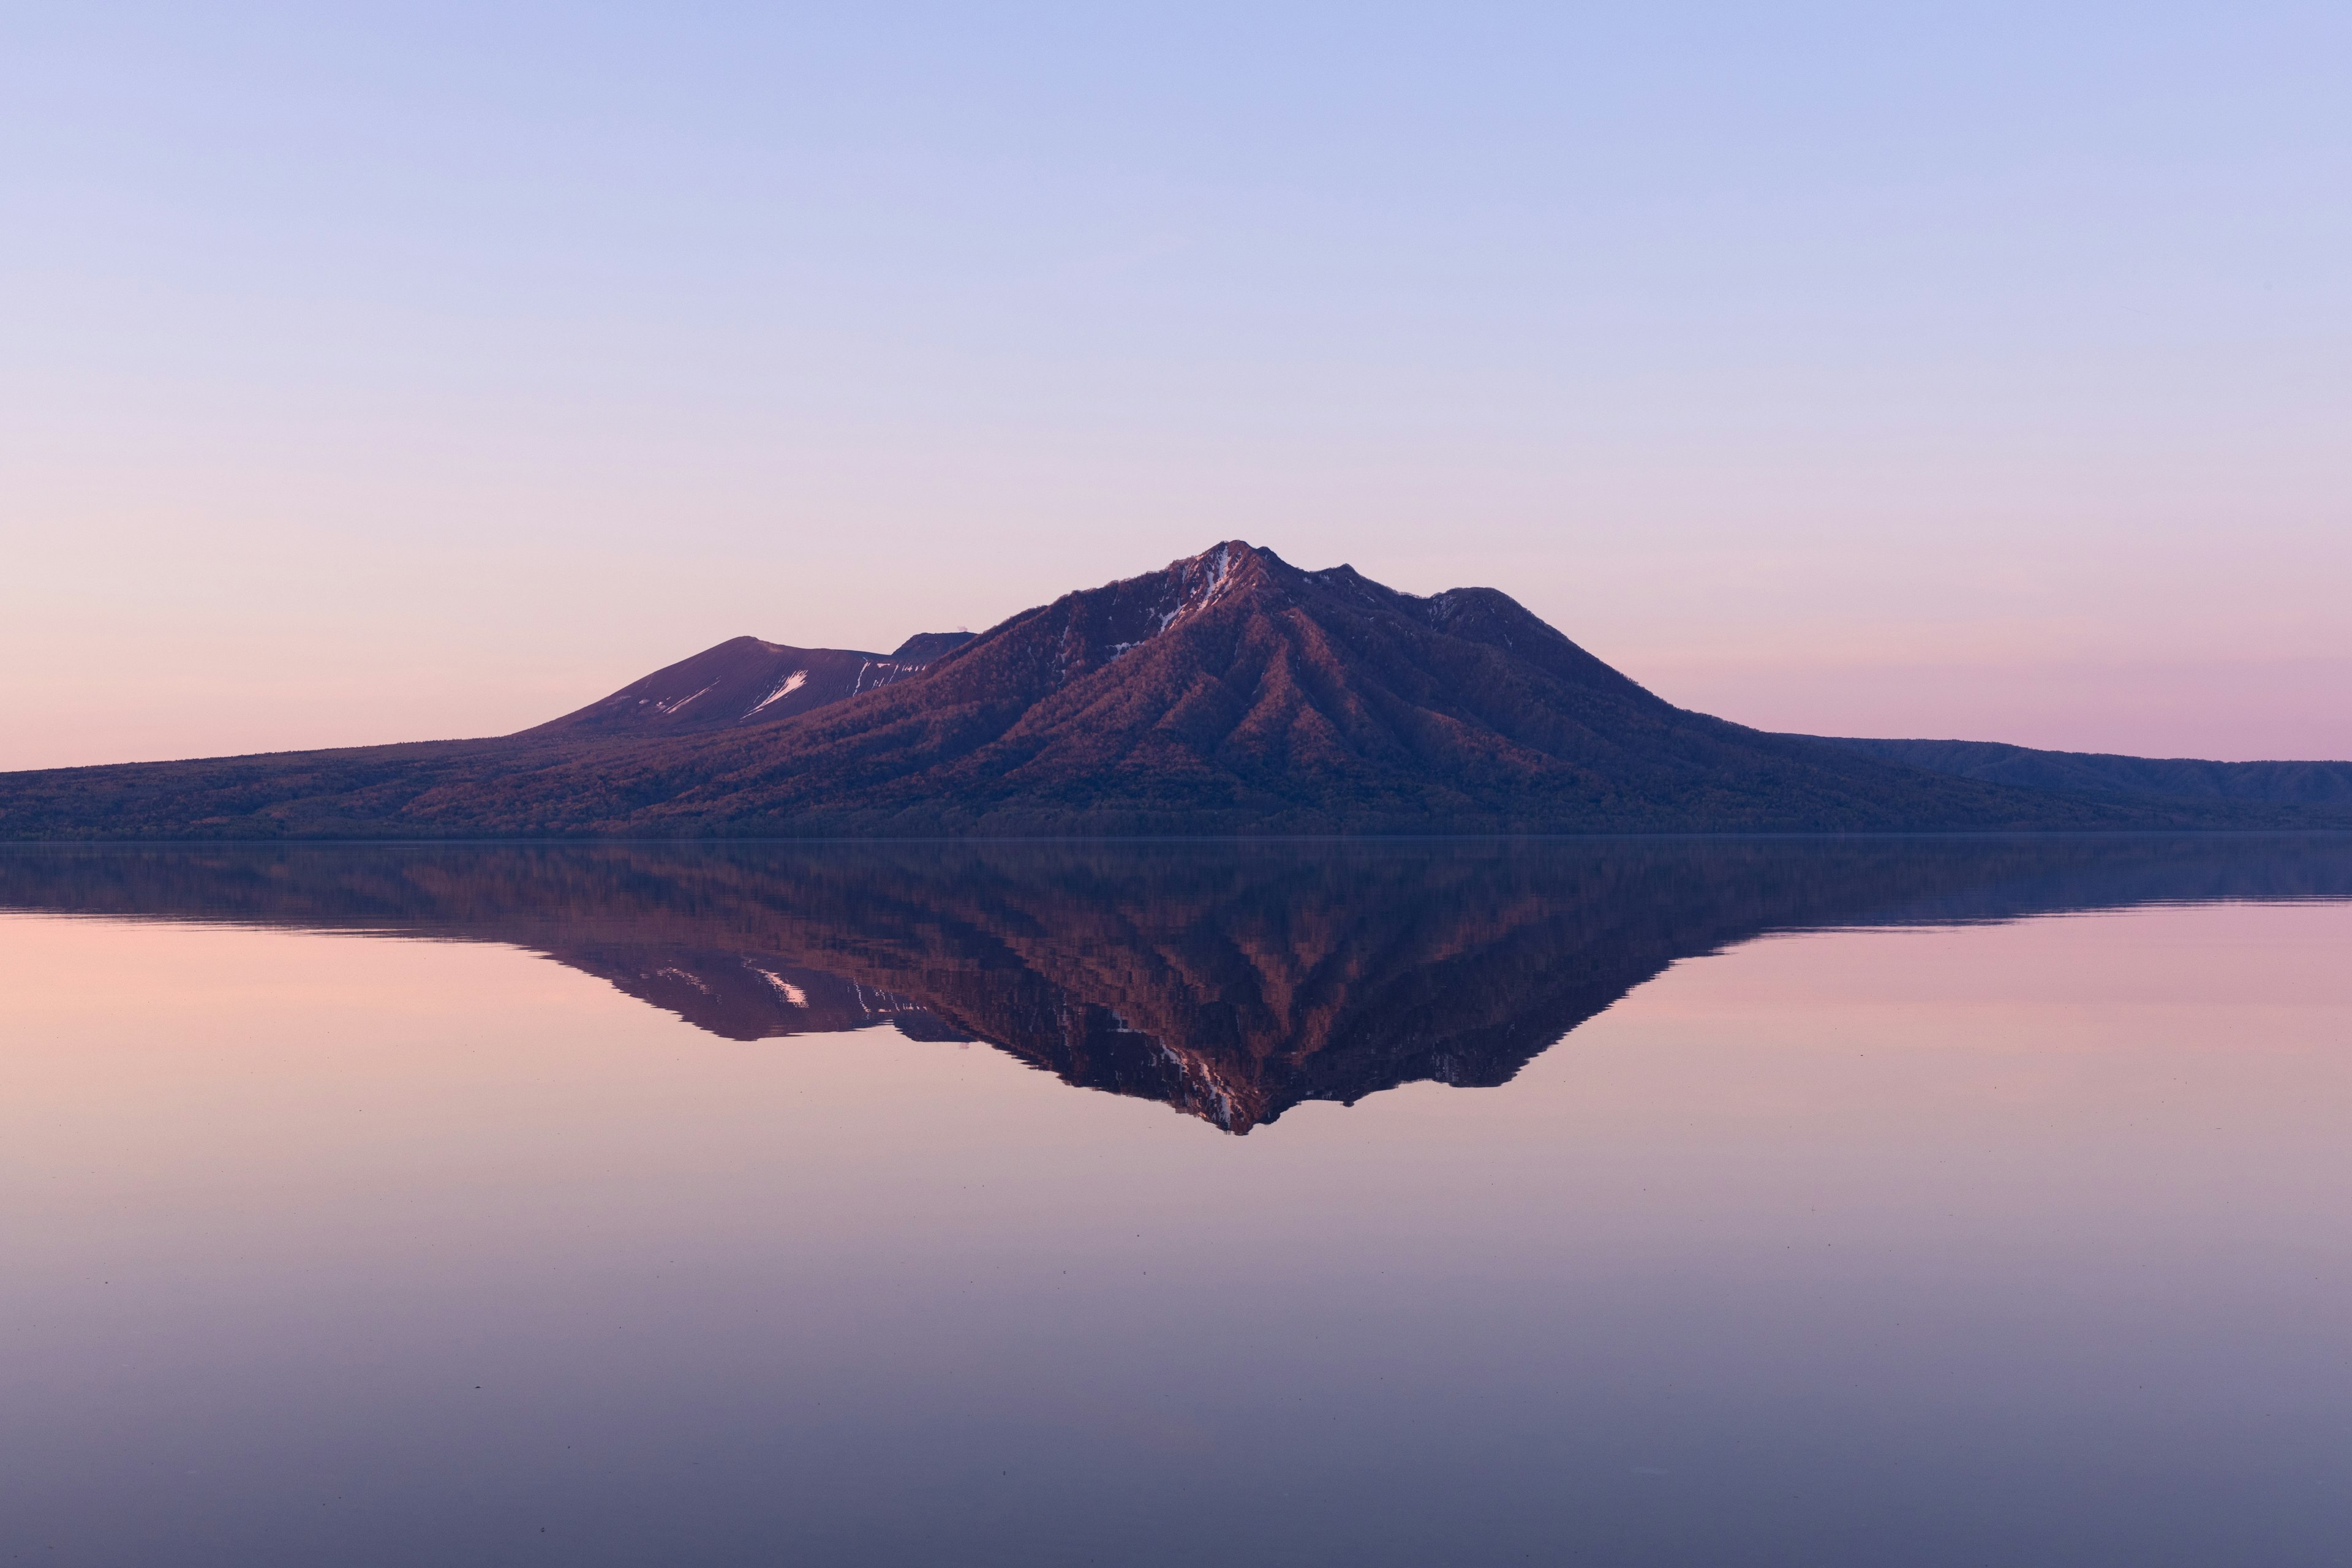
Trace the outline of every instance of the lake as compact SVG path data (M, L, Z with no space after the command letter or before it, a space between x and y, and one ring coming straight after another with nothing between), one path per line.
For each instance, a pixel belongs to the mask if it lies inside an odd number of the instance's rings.
M286 1564L2337 1564L2352 1524L2352 838L2116 835L2104 837L1330 843L19 847L0 853L0 1542L27 1563Z

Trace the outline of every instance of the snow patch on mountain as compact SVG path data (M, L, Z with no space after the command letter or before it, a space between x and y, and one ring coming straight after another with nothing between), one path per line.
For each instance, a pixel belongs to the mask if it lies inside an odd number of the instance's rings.
M793 672L763 699L748 710L746 717L761 710L797 690L806 684L809 673L808 669L803 668Z
M656 702L656 710L666 714L674 715L711 689L712 686L706 686L688 696L668 702Z
M1178 602L1160 616L1159 631L1164 632L1189 616L1203 610L1219 600L1233 581L1232 545L1221 544L1213 551L1185 563L1177 581Z

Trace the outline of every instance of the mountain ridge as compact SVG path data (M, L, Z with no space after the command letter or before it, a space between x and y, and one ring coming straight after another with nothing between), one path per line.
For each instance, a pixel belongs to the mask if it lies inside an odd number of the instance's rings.
M2159 758L2030 748L2011 743L1950 740L1880 740L1824 736L1828 743L1913 766L1996 783L2070 793L2334 805L2352 804L2352 762L2272 760L2231 763L2187 758Z
M1155 571L1064 595L976 635L929 634L889 657L731 639L559 720L498 740L0 776L0 837L653 837L1379 833L1960 831L2298 826L2352 821L2352 809L2060 793L1958 776L1812 737L1774 735L1674 707L1491 587L1403 595L1342 565L1311 572L1235 539Z

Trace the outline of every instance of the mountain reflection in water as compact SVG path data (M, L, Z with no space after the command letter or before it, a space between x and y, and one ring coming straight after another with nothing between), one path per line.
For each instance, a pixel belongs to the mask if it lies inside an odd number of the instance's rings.
M1261 843L29 847L0 853L0 908L505 943L545 954L716 1035L741 1041L891 1025L915 1040L982 1040L1077 1086L1159 1100L1242 1134L1307 1100L1349 1101L1403 1083L1500 1086L1554 1042L1675 962L1775 932L1867 925L1969 922L2164 902L2352 897L2352 837L2100 837Z

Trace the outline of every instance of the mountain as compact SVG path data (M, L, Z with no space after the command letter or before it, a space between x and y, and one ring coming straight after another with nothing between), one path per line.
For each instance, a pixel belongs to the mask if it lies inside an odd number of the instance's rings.
M685 734L784 719L902 680L971 637L970 633L918 634L890 656L847 650L799 648L740 636L660 669L583 709L522 732L524 736L563 738L595 736Z
M1944 740L1880 740L1837 738L1828 743L1906 765L2018 787L2098 795L2137 795L2184 800L2224 800L2352 807L2352 763L2291 761L2229 763L2192 759L2154 759L2116 754L2037 750L2004 743Z
M1359 831L2098 826L2116 808L2036 797L1887 764L1805 740L1771 736L1675 708L1601 662L1498 591L1464 588L1424 598L1389 590L1346 567L1307 573L1243 542L1230 542L1159 572L1073 594L1002 624L918 679L818 710L774 732L719 736L664 755L665 797L599 821L649 831L1015 832ZM536 780L528 810L551 807L567 784Z
M545 727L506 739L12 775L0 781L0 837L614 837L1978 830L2284 826L2352 821L2352 808L2059 794L1954 776L1806 737L1769 734L1675 707L1611 668L1497 590L1465 587L1425 597L1391 591L1345 566L1310 572L1235 540L1153 573L1062 596L916 665L910 654L877 686L866 655L841 653L825 665L826 691L846 679L854 693L817 706L817 654L740 638Z

